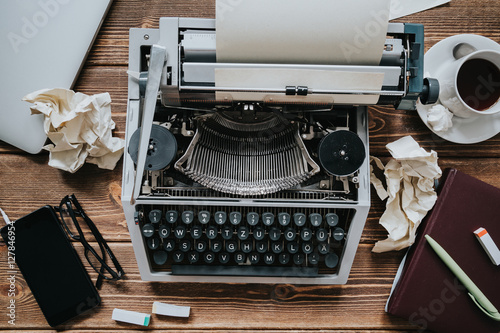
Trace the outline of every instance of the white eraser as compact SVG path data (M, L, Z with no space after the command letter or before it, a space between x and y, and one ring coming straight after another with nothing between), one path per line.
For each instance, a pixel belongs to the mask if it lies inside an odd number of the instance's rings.
M500 265L500 251L496 244L494 242L490 235L486 230L485 228L480 228L473 232L474 233L491 260L496 266Z
M129 323L138 325L147 326L149 325L151 315L142 313L115 308L113 311L112 315L112 319L117 321Z
M179 306L158 302L154 302L153 305L152 309L152 313L161 315L177 317L185 317L185 318L189 317L190 311L190 307L188 306Z

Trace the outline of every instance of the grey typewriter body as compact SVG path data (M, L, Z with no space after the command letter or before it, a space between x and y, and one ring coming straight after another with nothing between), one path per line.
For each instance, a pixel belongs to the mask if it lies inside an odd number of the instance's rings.
M228 64L215 62L215 23L213 19L161 18L159 29L130 29L129 73L126 146L123 175L122 202L142 280L150 281L325 284L343 284L347 281L370 206L370 185L367 104L393 105L402 109L414 109L417 98L432 100L437 88L423 77L423 28L419 25L390 24L383 57L380 66L342 66L275 64ZM381 91L366 91L362 89L325 91L321 87L289 86L268 88L215 86L214 72L220 68L249 68L257 71L264 68L296 69L364 73L385 73Z

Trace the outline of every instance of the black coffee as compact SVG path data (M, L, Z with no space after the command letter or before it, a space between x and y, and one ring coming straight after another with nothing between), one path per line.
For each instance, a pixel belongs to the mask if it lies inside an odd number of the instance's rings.
M457 89L464 102L470 107L478 111L484 111L488 109L497 102L500 97L500 71L498 67L490 61L483 59L470 59L463 63L458 73L457 80Z

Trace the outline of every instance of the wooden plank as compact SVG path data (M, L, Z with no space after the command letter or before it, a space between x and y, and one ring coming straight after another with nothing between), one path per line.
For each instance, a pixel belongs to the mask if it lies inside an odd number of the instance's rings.
M422 121L416 111L395 110L388 107L374 107L369 109L370 150L370 154L374 156L391 156L385 147L389 143L407 135L411 135L423 148L429 151L432 149L437 152L439 157L461 157L465 158L476 157L500 157L500 133L486 141L474 144L458 144L446 141L430 131Z
M45 205L58 206L61 200L65 195L74 194L88 214L103 234L105 238L111 241L121 241L130 239L121 204L121 162L114 171L100 169L93 165L87 164L74 174L69 173L48 166L48 156L44 155L29 156L25 155L10 155L0 154L0 207L4 209L13 221ZM24 170L21 178L19 170ZM83 180L91 181L87 184Z
M500 152L497 148L500 144L500 134L486 141L470 145L462 145L449 142L439 137L427 128L418 115L416 111L396 110L391 107L369 107L370 153L375 156L390 156L385 147L386 144L394 141L405 135L411 135L426 149L432 149L438 152L439 156L488 157L500 157ZM74 90L90 95L105 92L109 92L112 99L112 115L116 125L113 135L121 138L125 137L127 94L127 79L126 68L109 66L86 66L82 71ZM0 152L11 153L21 153L16 149L0 142Z
M369 107L370 154L374 156L391 156L385 147L389 143L409 134L424 148L435 150L440 157L451 156L460 156L465 158L474 157L500 157L500 134L486 141L477 144L463 145L449 142L439 137L427 128L418 115L416 111L404 111L386 107ZM127 96L126 95L126 75L125 70L121 71L114 67L101 68L97 67L85 68L78 82L78 91L88 94L94 94L109 91L112 99L112 117L117 126L112 135L121 138L125 138ZM21 151L5 143L0 142L0 153L7 153L24 154ZM119 87L104 87L105 83L95 83L102 81L111 82Z
M224 333L235 333L254 332L257 330L249 329L226 329L222 330L217 330L217 332ZM396 330L363 330L364 333L401 333L401 330L394 329ZM345 330L327 329L325 330L321 330L322 333L346 333L361 332L358 330L354 331L350 330ZM83 329L63 330L67 333L93 333L97 331L91 329L87 330ZM182 333L203 333L213 330L207 329L183 329ZM287 330L286 333L295 333L318 332L314 329L302 329L298 330ZM149 333L157 333L164 332L170 329L150 329L142 328L140 329L146 331ZM259 333L272 333L283 332L283 330L274 330L266 329L264 330L258 330ZM127 329L120 329L119 333L128 333L137 332L137 330ZM60 330L37 330L36 333L60 332ZM416 332L421 333L425 333L429 331L422 332L415 328L416 329L408 329L404 331L407 333ZM16 333L33 333L33 330L16 330ZM99 329L99 332L114 332L117 330L107 330ZM179 331L177 328L175 331Z
M47 151L37 155L29 155L4 143L0 143L0 205L14 220L46 204L56 205L64 195L74 193L110 244L127 273L123 281L105 284L101 292L103 303L99 308L61 327L69 332L130 332L138 327L116 323L111 320L112 309L118 307L135 311L150 312L152 301L192 306L192 316L186 320L153 316L152 325L146 329L156 332L170 330L189 332L204 332L208 330L249 332L258 330L264 332L292 331L297 332L322 330L335 333L421 331L406 320L387 315L383 310L396 270L405 251L376 254L371 252L374 242L385 238L387 233L378 223L386 204L372 193L371 208L348 284L341 286L305 286L282 284L247 284L155 283L141 281L121 205L121 162L114 171L102 170L92 165L86 165L74 175L49 167ZM114 135L123 138L125 134L127 93L128 35L129 28L158 28L159 18L165 16L196 17L214 18L215 14L215 0L115 0L102 27L75 86L75 90L88 94L107 92L111 94L113 119L116 123ZM441 168L453 167L500 188L500 135L475 145L459 145L447 142L428 130L415 111L399 111L389 107L370 107L369 111L370 155L381 157L385 163L390 156L384 145L406 135L411 135L427 150L436 150ZM446 37L462 33L481 34L500 43L500 3L496 0L455 0L440 7L395 20L399 22L422 23L425 27L425 51ZM53 332L46 323L28 287L19 273L16 278L16 310L18 315L15 329L20 332ZM9 300L7 295L6 250L5 243L0 242L0 308L5 308ZM4 318L0 323L0 329L13 330Z
M387 319L392 325L394 320L404 326L399 319L395 319L381 312L397 267L403 253L370 254L374 240L385 238L385 232L375 223L383 208L381 204L377 203L371 213L364 232L363 242L357 255L348 284L344 286L270 286L250 285L243 293L252 293L252 295L240 295L242 290L233 290L234 285L210 285L207 295L198 284L178 284L148 283L140 281L132 250L127 238L125 226L121 225L122 232L117 232L118 226L109 223L110 217L104 213L112 211L117 202L116 189L106 191L102 188L97 187L80 197L82 204L94 219L106 238L118 241L127 241L121 245L112 242L112 247L127 273L127 279L105 287L102 293L104 301L103 306L107 304L122 304L126 298L124 308L139 311L147 311L147 301L157 295L170 295L159 299L164 302L186 304L187 299L196 303L203 312L216 307L220 313L232 313L229 308L241 308L241 312L249 312L254 307L275 315L277 319L289 321L288 317L297 317L295 306L302 308L318 307L317 299L321 299L322 306L328 305L335 313L346 314L350 311L359 312L359 321L355 321L349 325L341 320L345 316L333 317L335 323L322 320L325 325L312 326L317 329L349 327L353 329L361 329L369 316L376 316L377 320L371 317L370 325L374 327L385 327ZM500 187L500 181L496 175L497 159L485 159L480 162L484 169L477 175L480 179ZM28 311L25 318L34 318L40 321L40 315L36 316L36 305L30 295L19 300L21 312ZM10 208L18 200L22 203L22 193L13 190L6 193L2 192L0 204ZM62 173L54 169L44 174L56 176L50 183L58 184L59 188L53 189L52 195L63 192L67 185L58 180ZM104 313L109 313L113 308L103 307L108 310L98 310L105 317L95 320L85 320L92 328L110 328L109 323L98 327L96 323L107 322ZM99 177L116 172L100 171L91 165L81 170L97 175L96 184L107 183ZM253 315L243 320L244 316L240 312L237 316L240 324L233 327L261 329L248 324L245 320L251 322ZM222 329L228 329L203 317L199 327L216 327ZM473 172L474 165L461 160L463 172ZM215 300L221 295L232 295L224 301L226 305L219 305ZM287 328L300 328L300 321L292 321ZM0 183L4 184L13 174L7 175L3 172ZM18 164L25 164L28 157L18 156ZM455 165L461 162L445 160L445 165ZM75 174L64 178L70 185ZM48 188L37 188L42 193L50 193ZM48 202L40 201L33 209ZM28 290L23 284L18 290ZM20 169L15 164L10 170ZM5 194L14 202L6 201ZM46 179L39 184L49 184ZM221 317L216 317L222 322L218 324L225 323ZM6 259L5 252L0 258ZM195 293L184 294L188 290ZM117 214L122 215L120 207ZM127 290L133 290L132 296ZM91 273L94 280L96 273ZM260 297L254 298L256 292ZM211 314L210 318L214 318L215 314ZM5 262L0 264L4 268ZM31 167L37 167L38 163Z
M142 2L136 1L115 1L101 29L91 54L88 59L88 63L106 65L127 64L128 56L128 29L133 28L158 28L158 21L160 17L192 17L215 18L215 1L204 0L168 1L155 0ZM497 18L500 11L497 4L494 0L484 1L477 0L473 1L454 0L452 4L447 4L433 9L395 20L397 22L407 22L424 24L426 31L426 49L442 39L455 34L464 33L477 33L500 42L499 28L500 24Z
M96 224L105 238L110 241L129 241L129 235L121 204L121 162L114 171L98 169L95 165L87 164L74 174L68 173L48 166L48 155L30 155L0 154L0 205L13 220L17 219L46 204L58 205L61 199L66 195L74 193L81 203L83 207ZM500 188L500 179L498 172L500 165L500 160L493 158L446 158L439 158L439 164L442 169L454 167L479 179L489 184ZM367 242L372 244L377 240L385 238L385 230L378 225L378 220L385 209L385 205L372 190L371 208L361 242ZM91 180L91 187L84 182ZM18 170L23 170L22 179ZM388 158L383 158L384 162L388 162Z
M213 0L161 1L157 0L153 1L139 1L135 0L127 1L121 1L115 0L112 5L95 42L92 51L87 60L89 64L110 65L128 65L128 33L130 28L158 28L159 24L159 18L168 16L181 17L200 17L211 18L215 17L215 3Z
M173 304L191 306L191 315L189 319L176 319L154 316L150 328L161 328L180 329L187 326L193 329L301 329L367 329L389 325L399 329L410 329L414 328L404 320L385 314L383 308L389 292L394 275L402 255L387 254L371 255L369 246L363 245L359 249L348 284L339 286L322 286L270 284L216 284L194 283L149 283L141 281L134 261L126 258L133 258L131 243L113 243L111 247L126 272L126 278L118 282L104 284L100 294L103 300L101 306L63 326L62 329L111 329L115 327L125 329L134 327L126 324L116 324L111 319L111 313L114 307L146 313L150 313L153 300ZM38 307L22 276L16 274L16 329L48 328ZM6 246L0 246L0 267L6 267ZM0 304L2 308L9 300L6 293L1 293ZM1 281L7 281L7 274L3 269L0 273ZM0 329L9 327L5 321L0 321ZM91 271L91 278L95 281L96 273ZM82 256L81 247L75 244Z

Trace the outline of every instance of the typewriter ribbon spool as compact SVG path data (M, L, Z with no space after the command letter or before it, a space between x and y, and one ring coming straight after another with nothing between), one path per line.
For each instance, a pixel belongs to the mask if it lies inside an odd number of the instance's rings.
M173 161L177 153L177 142L173 134L166 128L159 125L153 124L151 131L151 135L146 159L145 170L152 171L164 169ZM129 145L128 152L135 164L137 164L139 143L141 128L138 128L132 136Z
M344 130L339 130L331 133L324 137L319 144L318 151L318 157L323 168L329 173L335 176L347 176L351 175L359 169L363 163L366 156L364 144L358 135L350 131Z

